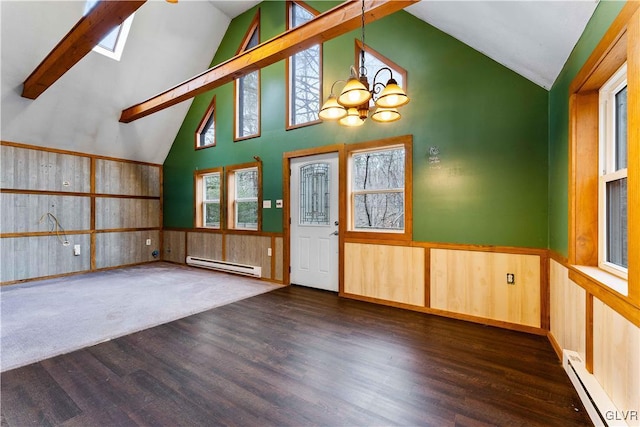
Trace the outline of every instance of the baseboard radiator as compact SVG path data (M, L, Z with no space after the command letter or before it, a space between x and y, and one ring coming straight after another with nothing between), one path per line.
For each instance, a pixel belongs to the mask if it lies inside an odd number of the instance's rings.
M588 372L584 362L579 354L573 351L567 350L563 350L563 366L580 397L583 404L595 426L614 427L612 426L628 427L635 424L629 424L629 422L636 422L638 415L637 411L620 411L617 409L593 374Z
M249 276L259 278L261 277L261 267L242 264L202 258L197 257L187 256L185 261L188 265L215 270Z

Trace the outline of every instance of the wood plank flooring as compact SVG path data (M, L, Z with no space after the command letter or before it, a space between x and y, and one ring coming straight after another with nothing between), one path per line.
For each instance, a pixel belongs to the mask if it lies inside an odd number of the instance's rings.
M281 289L2 374L1 395L2 426L58 425L65 426L201 426L224 425L251 426L383 426L400 425L425 426L568 426L591 425L587 415L546 338L340 298L332 293L292 286Z

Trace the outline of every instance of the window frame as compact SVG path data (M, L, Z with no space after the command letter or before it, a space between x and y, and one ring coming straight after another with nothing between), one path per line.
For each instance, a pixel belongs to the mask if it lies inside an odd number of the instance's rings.
M315 120L307 122L293 124L292 121L292 78L293 74L292 69L293 62L291 56L286 58L285 63L286 82L285 113L285 130L290 130L322 123L322 121L319 117ZM293 0L286 0L286 30L292 29L292 15L294 5L305 9L316 17L321 13L303 1ZM319 68L318 72L319 78L319 89L318 93L319 105L319 109L322 103L323 85L323 43L318 43L319 51Z
M411 134L405 136L395 137L347 145L345 149L345 163L346 171L345 176L346 218L345 237L355 239L387 240L408 241L412 240L413 220L413 191L412 177L413 173L412 147L413 143ZM385 151L402 146L405 151L404 201L404 215L405 221L404 230L362 230L354 228L354 217L353 202L355 194L352 188L352 159L355 154L371 151ZM387 192L383 190L376 193Z
M208 148L216 146L216 138L217 134L216 130L216 96L214 95L202 119L201 120L195 133L195 148L196 150ZM210 122L210 118L213 118L214 134L213 143L205 145L200 145L201 134L205 131L206 124Z
M102 41L106 36L102 39L93 47L92 51L100 54L115 60L120 61L131 27L135 14L133 13L113 30L117 29L116 41L115 41L113 49L111 49L105 46L101 45ZM83 16L86 16L95 5L95 4L88 9L86 7L89 3L89 0L85 1L85 10Z
M226 207L226 229L230 230L252 232L261 232L262 228L262 206L263 202L262 189L263 185L262 178L262 163L258 161L228 166L225 169ZM256 169L258 178L257 189L257 226L255 229L242 227L237 227L236 223L237 217L235 174L247 170Z
M598 267L626 280L628 276L628 269L608 261L606 256L608 251L607 243L609 237L607 231L609 224L607 214L608 210L607 197L607 184L628 177L628 168L617 169L615 164L616 142L616 115L615 96L627 86L627 67L626 63L599 89L599 101L600 105L599 118L599 164L598 195ZM623 294L627 294L628 289L617 289L613 288Z
M217 167L200 170L196 170L194 173L194 197L195 201L194 208L194 223L196 228L200 228L216 230L221 230L224 223L224 211L222 208L224 204L224 173L222 167ZM220 225L217 227L206 226L204 223L204 204L209 200L205 200L204 193L204 177L219 173L220 179L220 192L219 205Z
M573 80L569 87L569 199L568 256L569 278L584 288L588 294L596 297L635 324L640 326L640 262L640 240L636 238L640 233L640 59L636 49L640 42L640 4L636 2L627 2ZM606 81L627 61L628 99L627 143L628 177L628 238L628 280L623 279L598 267L598 150L599 90ZM626 295L615 290L621 286L627 288Z
M402 89L406 92L408 92L408 81L407 70L369 46L370 45L363 44L361 40L355 39L355 58L354 65L357 71L360 67L361 51L364 50L366 55L370 55L374 57L379 61L383 63L395 72L396 72L402 76ZM374 84L373 78L375 77L375 72L371 75L367 75L371 89L373 89L372 85ZM388 78L380 82L386 85ZM369 105L374 105L373 97ZM386 76L386 72L385 74L381 74L381 76Z
M259 69L251 73L257 73L257 131L255 134L239 136L240 112L240 86L239 81L249 73L234 80L234 123L233 121L234 142L260 137L261 133L261 70ZM260 9L258 9L247 31L244 36L240 46L236 53L238 55L246 51L249 43L254 33L257 32L258 42L259 46L261 38L260 29Z

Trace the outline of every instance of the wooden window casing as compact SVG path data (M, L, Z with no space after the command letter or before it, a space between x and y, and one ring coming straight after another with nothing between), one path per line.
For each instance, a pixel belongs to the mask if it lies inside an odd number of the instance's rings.
M607 32L570 85L569 95L569 249L570 279L586 289L589 297L595 296L634 324L640 327L640 2L627 2ZM598 268L599 254L599 206L598 202L599 180L599 90L626 61L627 65L628 115L627 119L628 191L628 265L627 296L615 291L615 281L625 280ZM591 362L588 354L587 366Z
M293 73L292 68L293 64L292 57L287 57L285 69L286 69L286 121L285 126L286 130L289 130L312 125L317 124L322 122L319 117L314 120L300 123L293 123L292 117L295 113L292 98L292 85ZM303 1L287 0L287 4L286 11L287 15L286 22L286 29L289 30L295 28L292 24L292 18L293 10L295 6L303 8L316 17L320 12L310 6ZM319 66L318 73L319 77L318 112L322 103L323 67L323 44L319 43Z
M195 149L200 149L212 147L216 145L216 110L215 105L216 97L214 96L195 133ZM214 132L213 142L210 144L202 144L202 134L207 131L207 125L212 121Z
M412 239L412 215L413 211L412 196L412 136L408 135L354 144L345 145L346 169L346 174L345 191L347 202L347 211L346 216L348 227L347 225L344 237L357 239L409 241ZM375 231L363 230L364 229L354 230L354 224L353 199L354 193L351 189L352 171L352 159L354 154L370 151L383 151L398 147L404 148L405 167L404 176L404 229L401 231L380 229Z
M263 202L262 189L263 185L262 178L262 163L258 161L229 166L225 167L226 199L226 222L228 230L239 230L251 232L262 231L262 208ZM256 169L257 173L257 224L256 228L237 227L236 208L236 184L235 179L236 173L248 169Z
M401 77L402 81L398 81L399 84L406 93L408 84L407 75L407 71L402 67L393 61L373 49L368 45L364 45L360 40L356 39L355 42L355 66L357 71L360 66L361 53L364 48L365 54L365 63L366 61L366 56L372 56L391 69L394 73L393 75L396 80L398 80L398 75ZM390 77L389 73L384 72L379 75L379 81L385 85ZM367 75L371 89L374 82L375 73L368 69L368 74Z
M195 227L200 228L209 228L218 229L222 228L222 224L224 223L222 206L224 198L223 196L224 184L223 180L224 178L223 169L222 167L200 170L194 173L194 196L195 201L194 218ZM219 215L220 219L220 223L219 227L208 227L205 225L204 210L203 204L205 203L204 190L204 177L212 174L219 174L220 180L220 196L219 200L220 210Z
M246 74L239 78L234 80L234 142L259 137L261 133L261 72L259 69L252 72L257 74L257 112L256 110L257 129L256 133L245 135L241 135L239 127L242 122L240 116L243 112L240 105L240 95L241 84L240 80L251 73ZM252 48L248 45L255 33L257 35L258 45L260 44L260 11L258 10L244 37L242 42L236 54L236 56Z

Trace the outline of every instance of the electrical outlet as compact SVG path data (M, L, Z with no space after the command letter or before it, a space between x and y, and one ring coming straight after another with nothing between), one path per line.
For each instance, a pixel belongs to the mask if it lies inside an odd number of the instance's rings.
M151 239L146 239L146 245L149 246L151 245Z
M272 248L268 248L268 256L271 257L272 255Z
M511 284L511 285L515 284L515 274L511 273L507 273L507 284Z
M81 253L81 246L79 244L75 244L73 248L73 249L74 256L79 256Z

